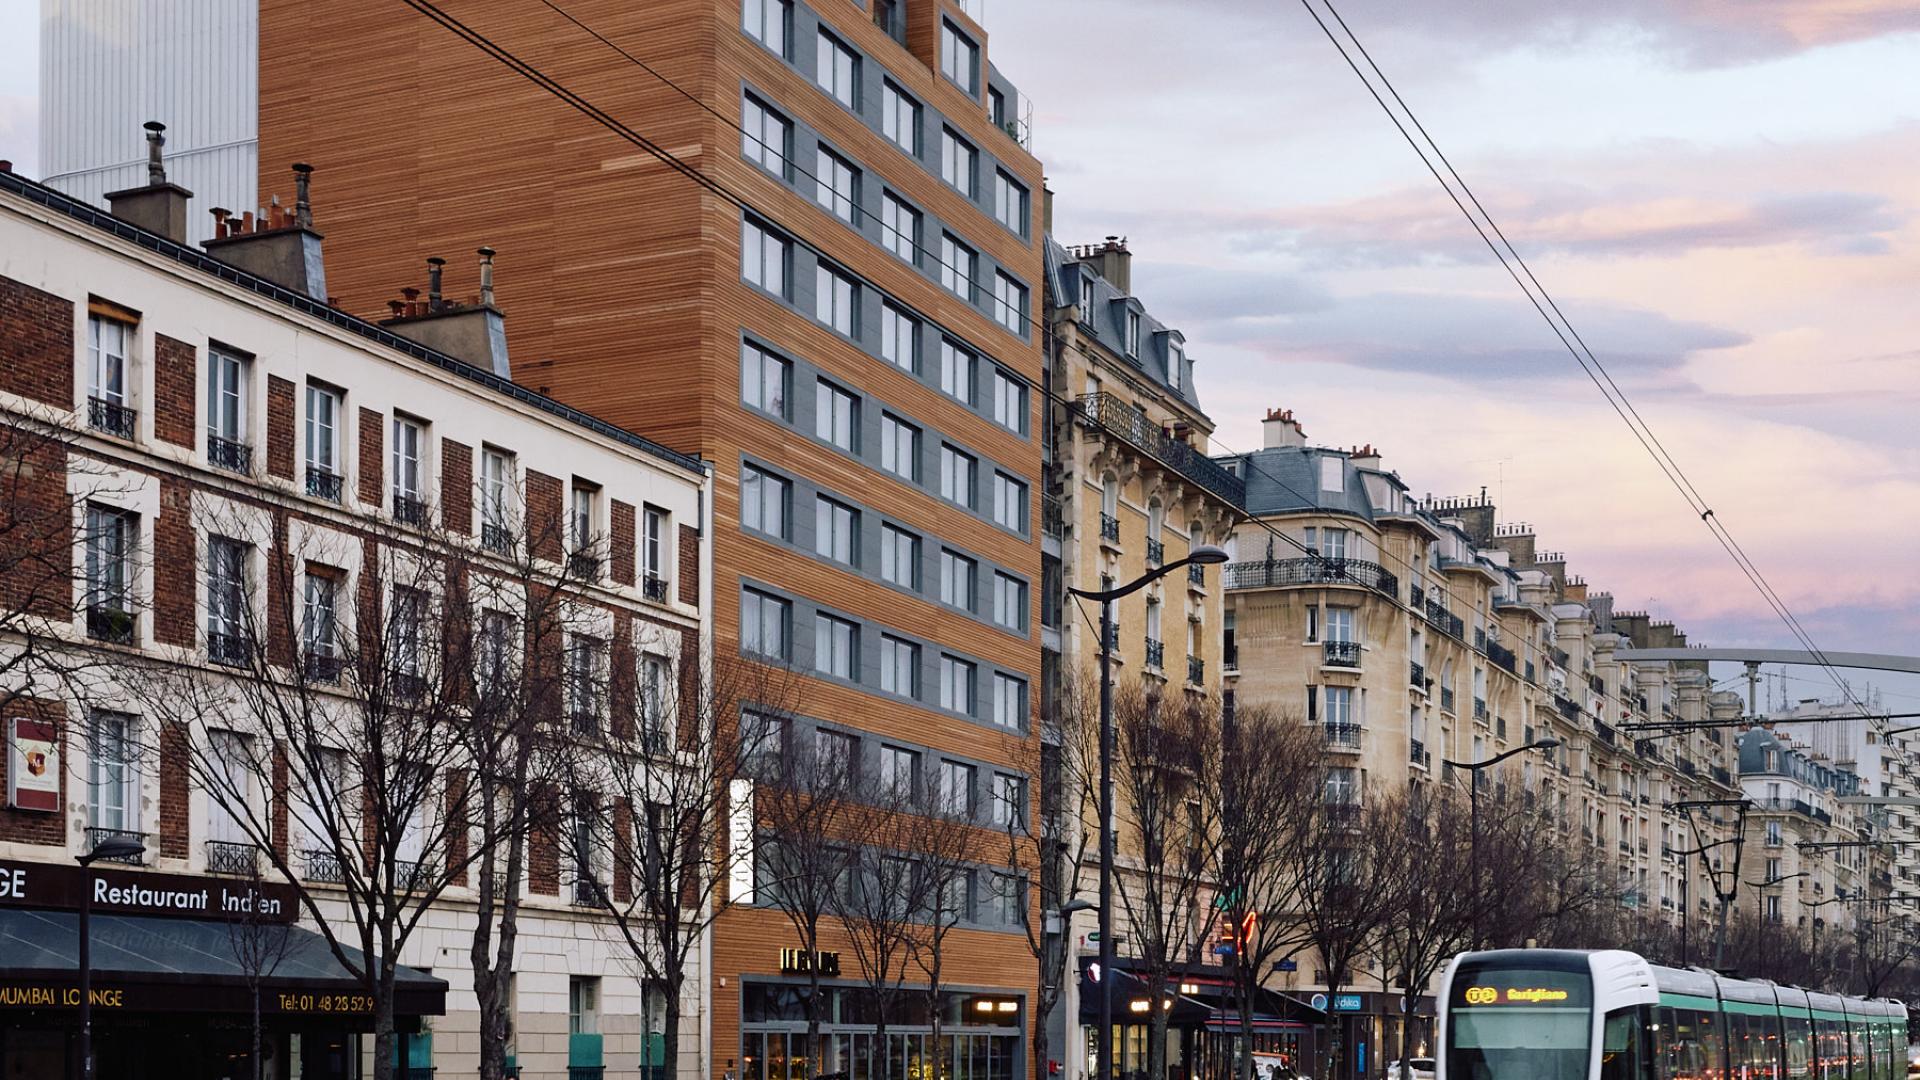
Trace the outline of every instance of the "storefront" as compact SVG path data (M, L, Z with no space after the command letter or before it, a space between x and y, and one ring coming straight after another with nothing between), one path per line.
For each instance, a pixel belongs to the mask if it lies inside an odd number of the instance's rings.
M934 1014L925 991L910 986L888 1003L884 1037L879 1034L880 1002L868 988L835 978L822 987L818 1080L1015 1080L1025 1080L1027 1073L1025 1032L1026 1004L1022 996L1004 991L953 990L940 994L938 1036L934 1035ZM738 1080L808 1080L806 985L804 979L747 978L741 982L741 1052Z
M1123 967L1113 973L1114 1015L1118 1040L1117 1069L1122 1080L1148 1080L1150 1027L1147 1020L1157 996L1169 1022L1165 1080L1230 1080L1237 1075L1241 1053L1251 1052L1259 1060L1285 1059L1289 1064L1311 1060L1317 1028L1325 1013L1265 988L1256 993L1251 1047L1245 1046L1239 1012L1224 968L1193 967L1156 995L1144 979ZM1079 988L1080 1016L1090 1074L1097 1071L1099 1062L1098 1029L1102 987L1093 974L1091 961L1083 961Z
M255 1005L259 1011L264 1074L275 1080L354 1080L360 1073L359 1035L372 1030L372 1000L317 933L294 926L294 897L287 887L96 868L90 882L95 907L90 922L92 1030L97 1076L103 1080L222 1080L249 1077ZM70 1077L78 1060L80 896L90 879L78 866L0 862L0 1025L0 1079ZM397 982L396 1009L402 1030L419 1031L421 1017L444 1014L446 983L404 967Z

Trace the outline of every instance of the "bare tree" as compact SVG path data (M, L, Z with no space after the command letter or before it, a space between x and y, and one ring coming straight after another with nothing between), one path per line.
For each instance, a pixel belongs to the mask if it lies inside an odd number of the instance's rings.
M293 940L291 923L269 913L262 901L264 880L256 860L248 876L248 895L245 904L225 913L230 942L249 996L250 1008L250 1071L254 1080L265 1080L261 1015L261 994L266 981L273 977L287 957Z
M849 848L851 887L833 891L833 908L873 1007L876 1045L886 1047L887 1030L897 1004L906 993L907 970L916 952L916 928L946 921L945 899L915 846L930 815L906 781L850 810L859 842ZM891 1054L882 1054L876 1080L893 1080Z
M582 562L557 557L559 521L529 521L529 534L509 552L478 550L469 538L433 528L431 509L414 503L401 521L364 523L355 535L291 528L285 512L237 502L203 513L194 530L207 537L199 579L205 583L206 664L146 660L127 681L179 750L166 765L184 769L214 808L208 860L216 870L244 872L262 860L285 878L342 966L366 986L372 1003L376 1080L389 1080L396 1067L395 994L402 950L447 888L464 885L476 864L487 864L479 888L489 894L486 926L512 942L515 890L499 890L492 872L503 843L511 879L515 837L531 827L534 809L508 762L541 760L543 741L574 738L558 722L560 662L553 650L579 618L597 625L602 615L561 599L582 591ZM475 951L491 1060L503 1067L501 951L482 969ZM358 592L348 596L342 567L358 567ZM495 614L507 619L504 634L489 621Z
M1239 1050L1234 1067L1241 1080L1253 1080L1253 1025L1264 972L1303 951L1310 943L1297 916L1298 868L1301 851L1318 835L1313 828L1322 796L1322 737L1317 729L1294 718L1257 705L1238 707L1231 716L1223 716L1220 774L1216 785L1218 838L1214 853L1219 910L1230 932L1229 981L1239 1017Z
M611 862L611 885L599 874L581 875L595 902L607 911L619 942L645 980L662 994L665 1016L660 1035L669 1055L679 1057L686 988L708 929L740 899L726 884L751 870L752 846L729 843L730 796L750 790L759 767L778 755L771 741L793 715L797 681L785 669L712 655L710 643L701 642L619 667L635 674L631 692L616 688L614 725L610 737L571 755L569 782L573 790L593 793L612 814L611 828L559 829L559 842L575 868Z
M1149 1076L1166 1076L1166 1038L1171 1016L1162 998L1188 967L1198 962L1215 920L1216 859L1220 734L1217 702L1190 698L1169 700L1154 688L1135 685L1114 691L1116 823L1123 866L1117 867L1114 898L1126 915L1130 956L1150 995L1148 1050Z
M1050 1053L1048 1020L1062 998L1067 980L1076 976L1068 964L1063 908L1083 891L1083 873L1098 838L1099 793L1097 688L1089 677L1064 684L1058 698L1042 716L1039 813L1010 816L1005 823L1005 864L1037 866L1038 904L1018 903L1018 918L1037 969L1032 1036L1033 1053L1030 1076L1045 1076Z
M1394 856L1405 821L1389 801L1375 794L1370 798L1357 781L1338 769L1328 769L1324 798L1316 806L1312 828L1313 839L1300 850L1298 908L1303 933L1323 965L1330 1003L1358 971L1358 961L1374 949L1398 905L1400 860ZM1330 1010L1323 1024L1324 1075L1332 1075L1344 1058L1337 1017Z
M904 927L910 961L925 981L921 990L926 1001L934 1045L939 1046L945 1021L942 997L945 992L945 964L950 934L969 913L969 891L981 855L998 847L967 819L973 793L942 790L924 783L908 804L903 847L918 868L924 904L919 917ZM1012 831L1030 816L1029 794L1024 784L997 780L987 794L992 816ZM1009 859L1007 871L983 871L979 883L984 897L1004 906L1029 908L1015 859Z

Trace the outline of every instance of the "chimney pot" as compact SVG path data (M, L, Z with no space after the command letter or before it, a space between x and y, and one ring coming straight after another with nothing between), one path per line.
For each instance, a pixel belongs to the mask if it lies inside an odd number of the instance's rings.
M148 146L148 181L150 185L157 186L167 183L161 152L165 142L164 132L167 126L158 121L148 121L143 126L148 133L146 137Z
M480 303L484 306L492 307L495 302L493 276L493 259L496 253L491 247L483 246L476 250L481 259L480 273L481 279Z
M12 173L13 169L12 162L6 159L0 159L0 173Z
M310 194L310 178L315 167L305 163L295 163L291 167L295 175L296 194L295 211L295 224L301 227L311 227L312 221Z
M428 295L430 309L439 307L442 299L442 278L443 268L446 262L444 258L436 256L427 258L428 272Z

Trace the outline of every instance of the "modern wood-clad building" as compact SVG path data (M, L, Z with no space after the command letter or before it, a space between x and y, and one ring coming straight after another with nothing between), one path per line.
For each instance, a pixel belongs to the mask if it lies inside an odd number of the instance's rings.
M260 155L263 162L311 161L328 203L329 290L347 310L376 314L400 294L395 268L486 244L498 250L498 296L510 314L518 382L714 463L715 636L719 653L757 655L802 672L788 741L835 740L862 774L909 769L918 784L952 786L1002 858L975 871L944 970L954 1016L978 1018L974 998L995 1002L990 1024L950 1023L939 1046L909 1017L876 1047L848 955L838 984L824 1071L862 1076L880 1051L895 1055L894 1075L921 1075L937 1055L957 1077L1025 1076L1029 997L1036 976L1020 913L1032 900L995 817L1028 812L1035 797L1041 348L1041 167L1025 146L1019 94L991 65L986 31L955 0L570 0L561 7L630 57L543 5L476 0L447 5L450 14L736 195L744 209L590 119L433 22L387 0L263 0L260 9ZM784 950L800 945L779 911L748 904L725 915L713 936L709 1016L687 1032L711 1046L710 1074L764 1080L802 1074Z

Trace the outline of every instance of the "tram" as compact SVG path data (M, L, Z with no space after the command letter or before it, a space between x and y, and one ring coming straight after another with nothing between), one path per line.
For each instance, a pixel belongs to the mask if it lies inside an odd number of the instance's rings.
M1449 963L1441 984L1437 1080L1898 1080L1906 1075L1907 1010L1899 1001L1834 996L1766 982L1724 978L1706 970L1659 967L1628 951L1530 950L1464 953Z

